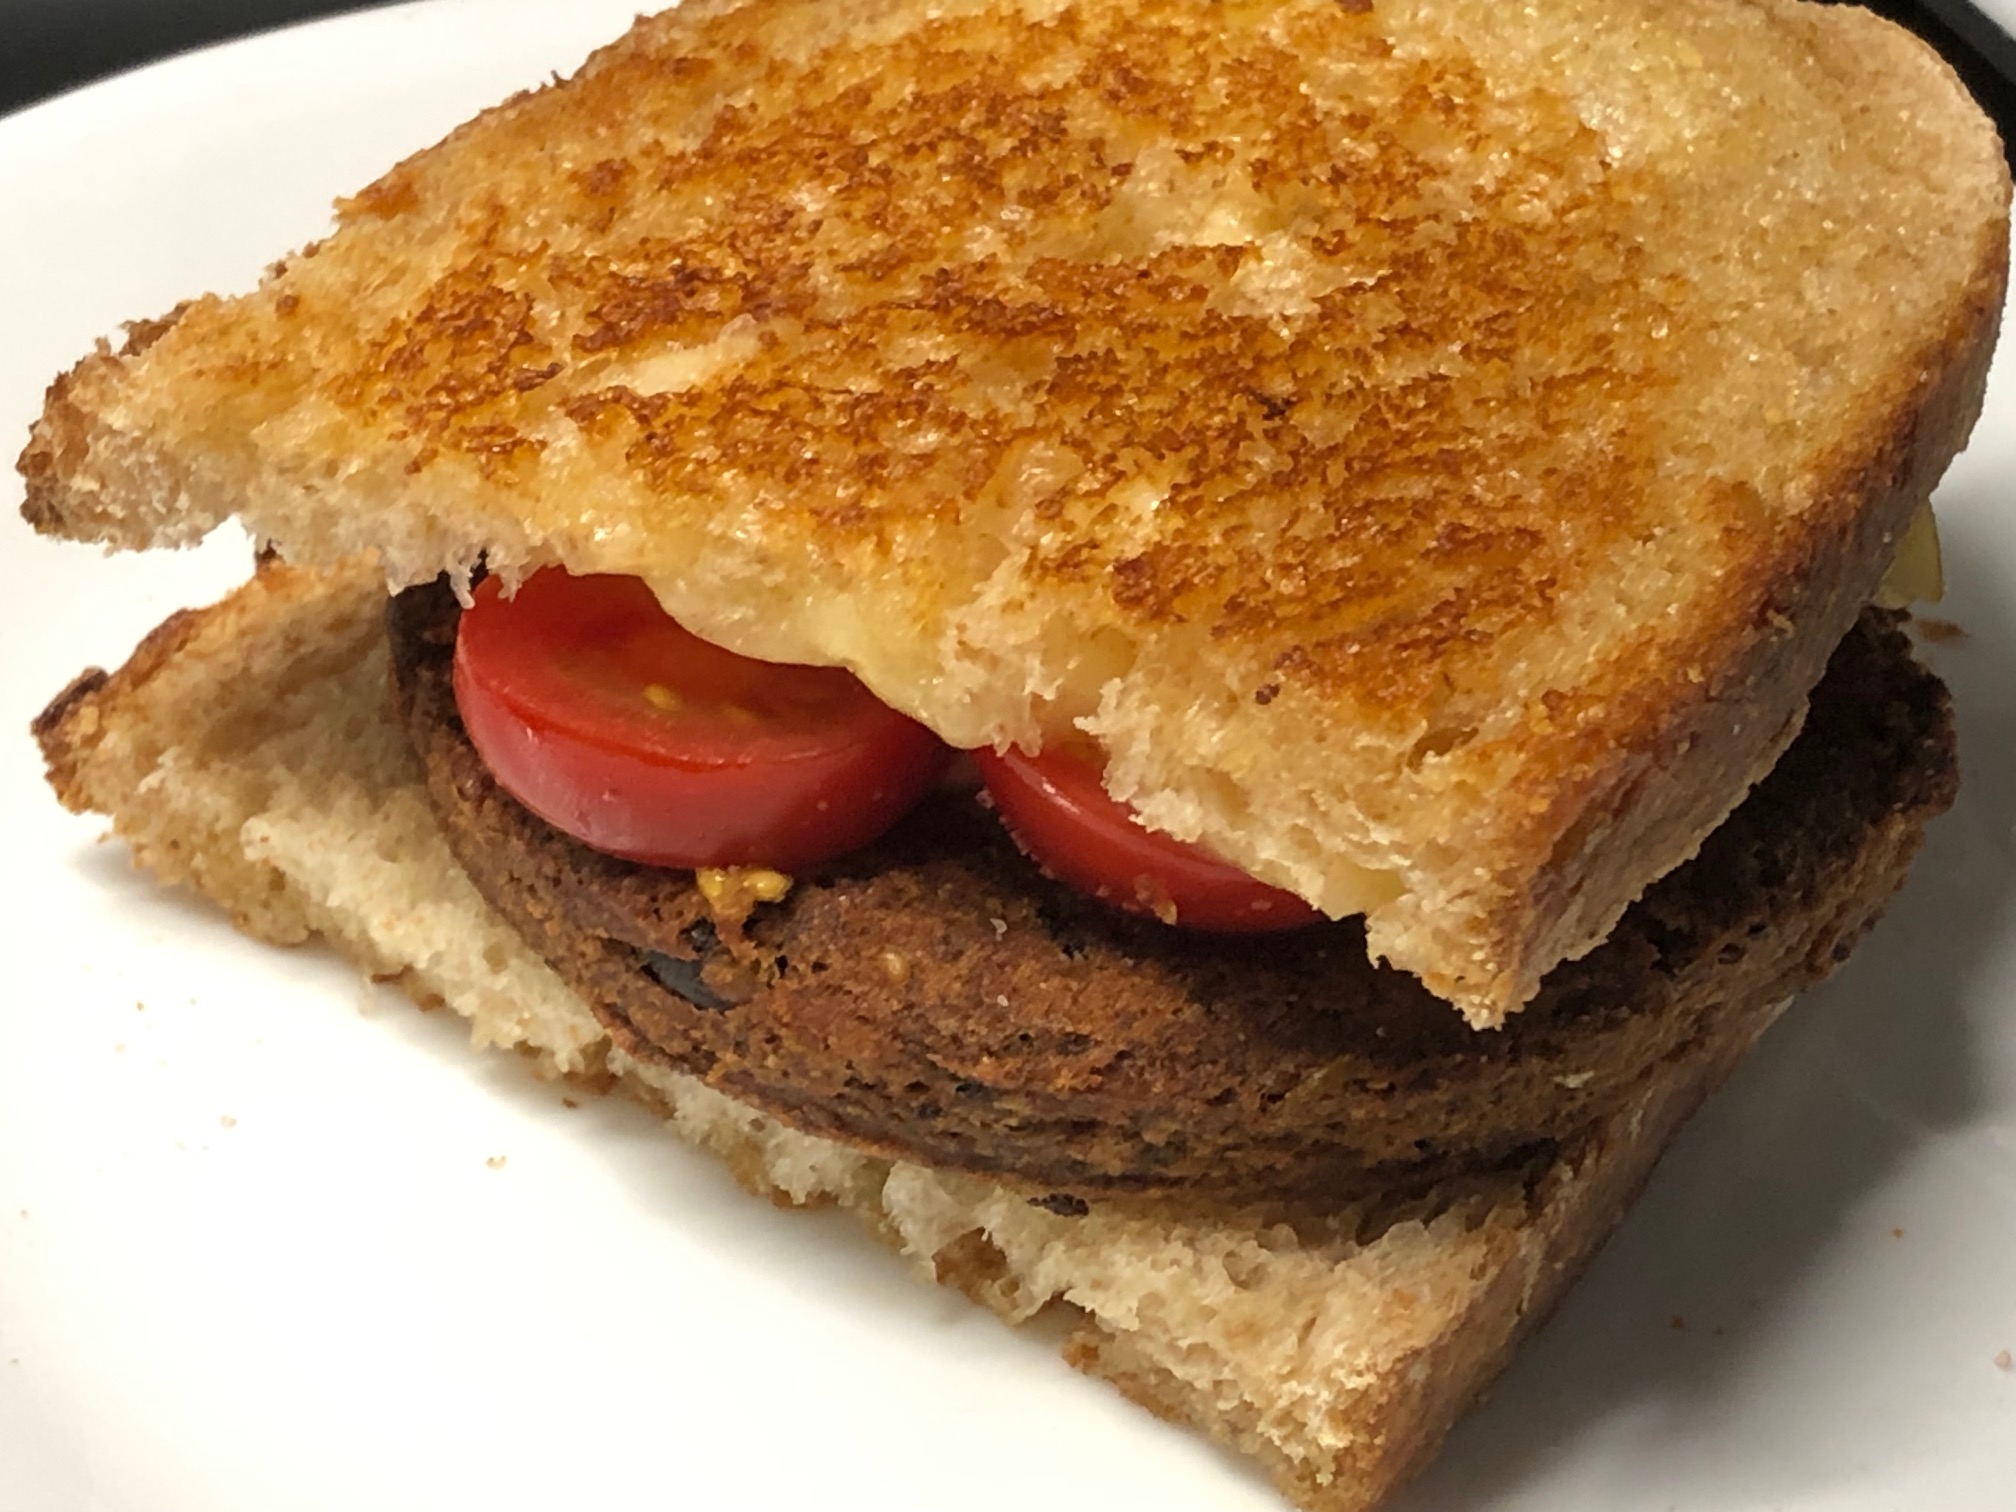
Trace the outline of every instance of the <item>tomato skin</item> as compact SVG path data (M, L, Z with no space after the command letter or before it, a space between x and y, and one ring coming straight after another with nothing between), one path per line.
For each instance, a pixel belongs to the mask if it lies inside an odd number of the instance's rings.
M460 622L453 667L457 704L471 741L500 785L542 819L598 850L647 864L680 867L759 865L791 872L855 849L880 835L939 781L951 754L929 731L884 706L845 670L770 664L741 657L693 636L665 614L647 585L634 577L578 576L549 568L528 579L506 600L495 578L480 583Z
M1067 746L1037 753L974 751L994 805L1019 846L1053 878L1114 907L1192 929L1220 933L1281 931L1319 923L1323 915L1295 895L1263 883L1200 847L1142 827L1129 807L1105 793L1097 768Z

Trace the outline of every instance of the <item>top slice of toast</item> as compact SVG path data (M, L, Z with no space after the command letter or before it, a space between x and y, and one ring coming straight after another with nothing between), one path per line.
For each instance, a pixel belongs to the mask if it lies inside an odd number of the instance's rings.
M1037 742L1075 724L1106 748L1108 786L1154 826L1205 845L1337 913L1365 911L1370 946L1488 1025L1527 999L1551 964L1589 949L1647 883L1689 856L1791 739L1811 686L1976 416L2006 281L2008 176L1993 128L1923 45L1863 12L1769 0L1226 0L705 0L644 22L569 79L492 109L341 205L339 228L238 299L199 298L58 379L21 462L36 527L128 546L192 541L230 514L301 562L377 549L394 585L487 564L510 579L543 564L644 575L691 629L758 657L843 664L958 744Z

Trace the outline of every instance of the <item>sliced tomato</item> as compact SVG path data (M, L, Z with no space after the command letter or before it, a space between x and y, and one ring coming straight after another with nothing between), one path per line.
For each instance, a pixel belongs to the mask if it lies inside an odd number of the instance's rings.
M681 867L760 865L791 871L860 847L887 829L940 779L950 752L925 728L887 708L845 670L753 661L698 639L669 618L641 579L572 575L553 568L533 575L507 600L494 578L481 583L461 620L454 660L455 697L470 738L500 784L534 813L597 850L652 864Z
M1299 897L1259 881L1203 848L1142 827L1129 807L1105 793L1097 763L1067 744L1032 755L1018 750L973 752L995 806L1020 847L1053 878L1119 908L1206 932L1283 931L1319 922L1321 915Z

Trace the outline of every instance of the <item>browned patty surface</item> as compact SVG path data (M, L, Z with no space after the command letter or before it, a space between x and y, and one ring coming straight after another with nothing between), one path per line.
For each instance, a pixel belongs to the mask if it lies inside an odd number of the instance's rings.
M1108 913L1039 875L972 795L941 791L875 845L801 876L785 902L758 907L741 939L716 924L690 876L593 853L531 815L497 786L466 739L451 696L450 655L459 610L439 585L399 595L389 613L397 694L449 844L485 896L589 1003L626 1051L683 1069L793 1125L883 1154L986 1175L1071 1203L1080 1192L1192 1190L1242 1196L1332 1193L1369 1183L1390 1189L1527 1156L1617 1108L1721 1011L1778 1000L1811 984L1845 956L1900 882L1927 820L1950 803L1956 784L1948 697L1888 617L1868 613L1836 654L1799 742L1694 862L1657 884L1595 953L1557 969L1536 1001L1501 1032L1476 1033L1408 976L1367 965L1361 929L1350 921L1281 936L1211 937Z

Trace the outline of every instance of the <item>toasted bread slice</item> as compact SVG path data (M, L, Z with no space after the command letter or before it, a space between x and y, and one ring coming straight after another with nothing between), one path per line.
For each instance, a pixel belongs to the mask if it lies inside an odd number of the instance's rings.
M376 572L332 577L275 567L216 609L173 618L119 672L86 674L39 721L52 780L68 805L105 811L145 865L214 896L248 931L289 944L321 933L370 971L469 1017L477 1042L521 1047L561 1073L614 1077L728 1162L745 1184L787 1203L840 1203L930 1275L1017 1321L1052 1307L1070 1319L1068 1357L1168 1417L1191 1424L1252 1457L1300 1507L1338 1512L1367 1508L1421 1462L1608 1233L1675 1127L1773 1019L1783 1000L1731 962L1739 989L1723 995L1712 978L1692 987L1691 1030L1628 1101L1577 1138L1508 1166L1449 1179L1398 1204L1378 1195L1262 1202L1114 1196L1039 1205L1021 1188L873 1155L789 1128L680 1071L613 1045L595 1016L483 901L455 863L429 808L422 771L386 698L387 661ZM1951 799L1955 775L1945 694L1890 631L1856 635L1815 716L1828 725L1794 791L1837 785L1857 800L1823 823L1795 795L1783 805L1805 825L1803 842L1828 856L1746 943L1752 959L1782 959L1786 991L1837 960L1899 882L1928 817Z
M645 22L567 81L490 111L343 204L339 229L240 299L198 299L58 382L23 461L36 526L129 546L193 540L231 513L302 563L377 549L395 585L487 564L508 578L545 564L643 575L693 630L762 658L843 664L957 744L1036 743L1074 723L1105 746L1108 786L1152 826L1206 845L1337 915L1365 912L1369 946L1487 1025L1529 999L1552 964L1592 948L1646 884L1690 855L1796 732L1808 692L1976 415L2005 280L2008 176L1996 135L1946 68L1912 37L1860 11L1768 0L1204 4L1202 0L758 0L693 4Z

